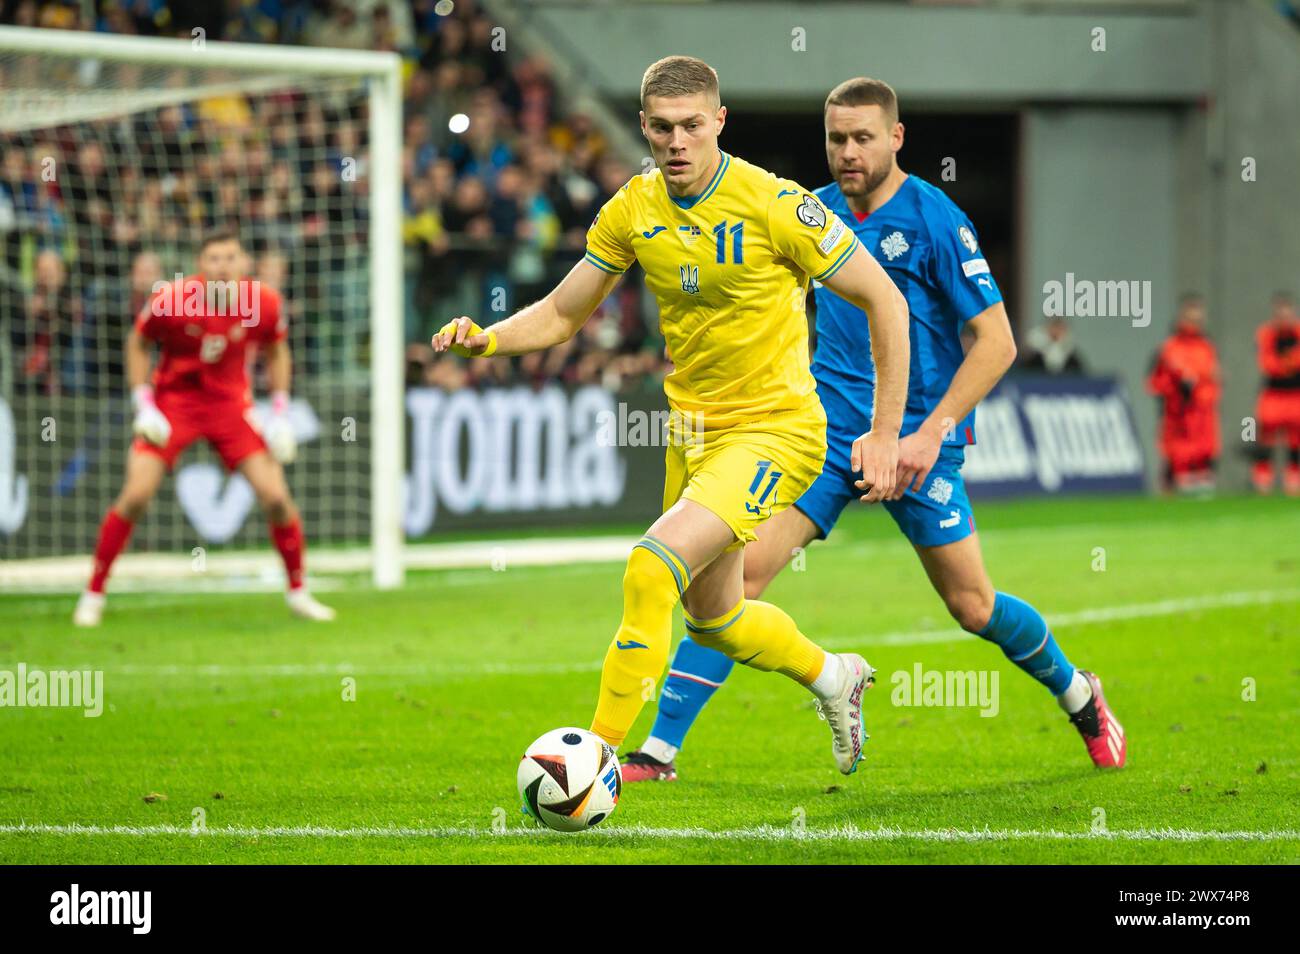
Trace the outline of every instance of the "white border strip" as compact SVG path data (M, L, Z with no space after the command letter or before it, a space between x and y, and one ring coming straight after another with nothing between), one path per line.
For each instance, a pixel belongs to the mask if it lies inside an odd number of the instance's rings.
M574 565L625 561L637 538L630 536L562 537L405 545L402 556L405 569L486 571L527 566L562 568ZM283 571L276 553L268 549L252 551L212 551L208 555L204 574L195 574L188 552L183 555L149 552L124 554L115 565L114 592L158 592L181 589L190 592L216 588L218 577L232 577L225 585L231 588L271 585L282 590ZM80 592L91 571L93 559L89 554L0 561L0 593ZM371 551L358 548L335 549L327 547L312 550L308 573L315 588L322 574L368 573L372 567ZM486 577L479 574L474 582L482 582Z

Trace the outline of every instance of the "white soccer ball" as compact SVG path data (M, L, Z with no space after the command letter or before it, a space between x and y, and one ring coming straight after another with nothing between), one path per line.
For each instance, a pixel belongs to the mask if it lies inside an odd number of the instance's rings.
M528 747L518 766L516 784L526 812L546 826L557 831L574 832L595 826L610 816L617 805L621 792L621 769L614 749L590 731L573 727L556 729L544 734Z

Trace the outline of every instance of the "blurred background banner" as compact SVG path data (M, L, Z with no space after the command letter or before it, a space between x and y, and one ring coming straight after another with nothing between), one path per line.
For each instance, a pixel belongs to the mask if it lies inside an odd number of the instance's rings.
M407 391L408 470L403 511L405 531L412 539L452 530L526 528L641 521L658 515L662 496L665 404L660 388L648 385L616 394L595 385L570 388L550 384L538 390L521 386L454 392L416 386ZM97 498L86 492L89 476L100 471L122 473L129 444L119 436L130 425L130 404L122 398L97 401L94 414L66 415L71 424L58 430L57 454L31 457L23 472L0 474L0 522L7 552L39 557L81 552L93 548ZM227 475L208 447L197 448L178 463L173 478L150 509L148 549L178 553L198 544L258 545L265 530L250 487L240 475ZM336 392L323 396L318 386L307 385L295 398L290 412L300 449L295 469L311 476L300 505L318 543L355 543L363 539L369 497L346 473L333 468L318 409L348 399ZM0 399L0 442L38 447L63 404L22 396L11 405ZM354 421L356 453L366 454L367 419ZM37 495L43 499L41 511L31 507Z
M405 531L414 539L439 530L517 528L647 520L660 514L666 434L662 426L666 405L660 388L648 385L616 394L595 384L571 388L549 385L538 390L522 386L447 393L430 387L407 391L410 463L406 486Z
M469 392L415 386L407 391L408 468L403 512L405 531L412 539L447 531L565 526L646 520L658 515L662 486L665 402L658 386L647 383L616 393L600 386L491 387ZM979 442L968 449L965 476L981 496L1140 491L1144 485L1144 455L1125 389L1116 378L1022 375L1000 384L981 405L977 419ZM115 438L130 419L126 400L98 401L98 413L80 429L64 429L58 436L64 451L34 470L0 479L0 517L10 547L33 556L52 556L92 546L95 513L83 489L87 474L101 468L119 472L125 463L126 443ZM176 551L200 543L256 545L262 532L251 490L241 477L225 475L214 455L206 447L178 464L172 491L160 495L151 511L151 539L157 549ZM308 385L295 400L292 411L303 471L314 475L302 505L319 542L353 543L360 537L369 500L342 473L331 476L328 455L322 452L319 388ZM39 445L51 415L51 403L26 397L0 407L0 440ZM33 520L28 501L39 491L52 497L57 521ZM355 422L357 435L367 433L365 418Z
M1129 400L1121 382L1115 378L1022 375L1002 382L981 403L977 417L978 443L968 448L963 475L980 497L1141 491L1145 484L1145 458Z

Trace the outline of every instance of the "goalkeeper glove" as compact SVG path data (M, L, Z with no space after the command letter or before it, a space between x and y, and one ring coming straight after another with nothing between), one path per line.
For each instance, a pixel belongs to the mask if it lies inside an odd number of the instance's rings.
M263 437L273 457L280 463L286 465L292 463L296 456L296 439L288 413L289 399L287 392L277 391L271 395L272 416L264 430Z
M135 413L132 425L133 432L148 442L159 447L166 447L171 435L171 425L167 418L157 407L155 403L153 389L146 384L133 389L132 400Z
M486 331L466 316L446 323L432 339L432 345L435 351L451 350L455 354L464 357L489 357L497 351L497 334L490 330ZM463 343L457 343L458 333Z

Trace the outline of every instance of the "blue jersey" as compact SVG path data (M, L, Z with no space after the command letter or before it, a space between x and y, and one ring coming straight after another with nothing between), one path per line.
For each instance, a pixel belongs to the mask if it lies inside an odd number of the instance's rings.
M910 313L910 379L901 435L915 431L942 399L964 357L960 336L966 321L1003 299L979 247L973 227L965 215L939 188L910 175L888 202L859 222L836 182L815 191L820 201L852 227L860 241L877 259L906 298ZM825 401L827 390L869 415L873 400L875 375L866 316L861 310L818 284L815 290L817 343L812 369L828 409L837 401ZM974 444L974 410L948 436L949 444Z

